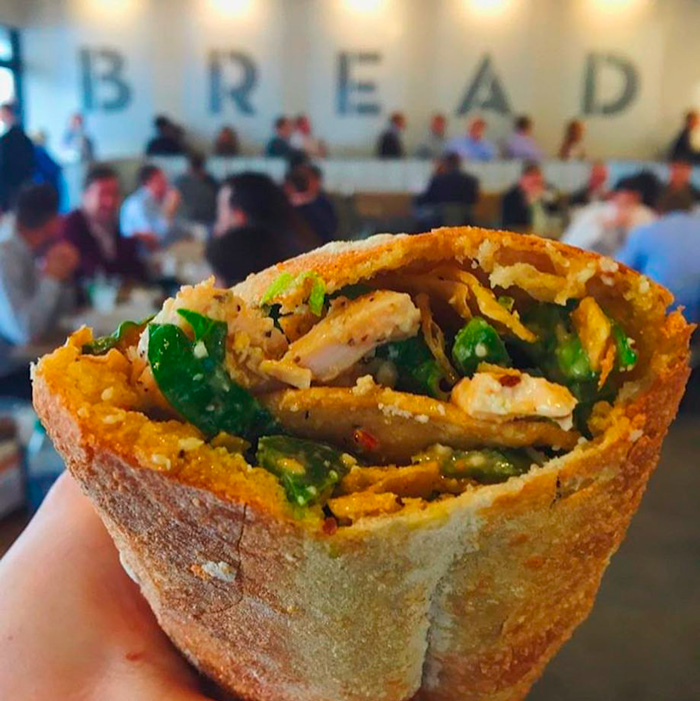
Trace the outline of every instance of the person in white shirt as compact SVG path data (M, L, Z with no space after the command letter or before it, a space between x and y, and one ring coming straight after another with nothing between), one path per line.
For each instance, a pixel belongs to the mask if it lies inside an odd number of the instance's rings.
M11 348L40 340L55 328L62 313L70 310L73 300L72 278L79 261L79 254L72 244L59 240L60 219L58 212L58 194L49 184L26 186L18 195L15 216L15 228L11 236L0 244L0 376L3 393L28 397L30 389L28 367L19 365L12 357ZM13 386L24 391L14 391Z
M604 202L594 202L582 208L574 218L562 237L564 243L605 255L612 256L624 245L630 232L636 228L654 221L656 217L654 211L642 204L642 198L635 177L621 179L615 187L609 199Z
M67 158L72 161L85 163L89 163L95 160L95 155L93 139L88 134L85 127L83 115L79 113L75 113L71 117L67 128L63 136L62 144L64 152Z
M418 147L416 151L416 157L423 159L436 159L441 157L445 153L446 145L446 134L447 120L444 114L437 113L432 116L430 123L429 131L424 141Z
M310 159L323 158L327 157L327 149L326 145L322 140L318 139L313 136L311 122L307 115L301 114L296 117L294 124L294 131L289 142L293 148L306 154Z

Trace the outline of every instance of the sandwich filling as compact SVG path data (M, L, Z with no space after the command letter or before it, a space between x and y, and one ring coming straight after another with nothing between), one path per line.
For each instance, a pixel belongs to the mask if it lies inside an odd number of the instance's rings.
M638 359L635 344L618 321L590 295L557 303L540 301L515 285L492 288L476 266L444 264L418 272L392 272L332 291L314 270L294 277L284 272L254 304L209 282L182 289L154 318L139 324L127 321L112 336L85 343L82 355L101 356L116 350L128 361L130 381L144 413L154 421L178 419L195 428L199 440L238 455L242 464L265 470L277 479L291 508L297 513L316 513L335 525L348 525L364 517L423 507L429 502L449 498L480 485L502 482L537 468L591 436L590 418L598 408L612 402Z

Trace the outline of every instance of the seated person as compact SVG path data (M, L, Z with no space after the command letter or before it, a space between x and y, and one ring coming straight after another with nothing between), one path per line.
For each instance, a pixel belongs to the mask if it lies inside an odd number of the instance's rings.
M467 133L461 137L456 137L449 141L446 147L446 151L452 152L460 156L464 160L471 161L490 161L495 159L497 155L496 147L492 142L485 138L485 134L487 123L483 118L477 117L470 122Z
M285 181L285 191L292 205L318 237L321 243L325 243L334 240L338 225L338 220L333 203L323 189L322 172L317 166L309 164L302 164L293 168L287 175Z
M429 127L429 131L424 140L416 149L416 157L423 159L435 159L440 157L445 153L446 147L446 137L447 119L445 115L441 113L437 113L432 116Z
M438 160L435 172L431 179L425 192L415 198L415 203L417 210L417 217L428 226L454 225L470 223L471 218L471 210L478 200L479 194L479 182L477 178L461 170L461 159L457 153L447 153ZM464 208L463 221L459 222L443 222L443 205L456 205Z
M181 175L175 180L174 185L181 196L181 200L179 212L180 217L186 221L208 226L212 225L216 217L216 199L218 187L217 182L206 170L204 156L198 153L192 152L188 157L188 171Z
M58 239L60 221L58 213L58 195L49 184L27 186L19 192L15 212L15 226L11 236L0 244L0 384L3 394L27 398L31 396L28 367L19 365L12 357L12 347L39 341L56 328L60 316L70 310L72 305L72 278L79 261L79 254L72 245Z
M690 323L700 323L700 244L700 217L697 213L673 212L634 230L616 255L618 260L669 289L674 296L673 307L684 306L683 314Z
M140 168L138 175L139 188L126 199L122 206L120 218L121 229L124 236L136 239L149 250L154 250L163 245L167 245L185 236L186 232L179 223L176 218L181 198L177 190L171 187L166 175L158 166L147 164Z
M76 273L77 280L89 279L101 275L145 282L147 276L146 270L139 258L135 239L125 239L119 231L119 209L121 202L120 184L116 173L111 167L104 165L95 165L88 171L84 184L81 206L68 214L62 223L62 238L72 244L79 252L80 257Z
M608 179L608 169L606 164L600 160L592 164L588 180L585 186L580 189L573 192L569 199L569 203L570 207L580 207L595 202L604 201L609 196L610 192L607 185Z
M585 160L586 156L586 150L584 142L585 130L585 124L581 120L573 119L566 124L564 136L559 152L559 158L562 160Z
M639 181L634 177L620 179L607 202L594 202L581 209L565 232L562 238L562 242L605 255L614 255L619 248L623 246L630 232L637 227L649 223L655 219L654 212L642 203L642 197Z
M501 206L501 223L504 229L543 234L548 230L548 221L550 216L557 211L559 202L556 193L548 186L544 178L541 167L536 163L526 162L523 167L521 175L517 183L509 190L504 195Z
M289 202L282 189L273 182L269 176L258 173L247 172L230 177L222 184L217 199L217 221L214 235L207 248L207 259L217 277L219 284L228 287L244 279L252 272L256 272L283 260L309 250L317 244L316 238Z
M379 136L376 147L376 157L383 159L398 159L404 157L405 151L403 143L402 134L406 127L406 119L404 114L400 112L395 112L390 116L388 126Z
M290 139L291 146L299 152L305 154L308 159L327 157L327 147L323 140L314 137L311 122L308 116L304 114L299 114L294 121L294 131Z
M213 149L214 155L230 157L240 155L240 146L238 136L233 127L226 125L221 128L215 139Z
M513 132L506 143L505 152L506 157L512 159L524 159L537 162L541 161L544 157L543 151L536 142L532 134L533 126L531 118L526 116L521 116L515 119Z
M677 158L669 164L669 182L661 192L656 203L656 208L659 213L666 213L674 211L689 211L700 201L700 193L691 182L692 170L692 164L686 159Z
M280 116L275 121L274 126L275 134L267 144L265 151L265 156L272 157L291 159L297 152L291 144L291 139L294 127L292 122L287 116Z
M149 141L146 148L146 156L169 156L182 155L186 152L182 142L182 133L180 128L167 117L163 115L158 115L155 119L153 124L157 135Z

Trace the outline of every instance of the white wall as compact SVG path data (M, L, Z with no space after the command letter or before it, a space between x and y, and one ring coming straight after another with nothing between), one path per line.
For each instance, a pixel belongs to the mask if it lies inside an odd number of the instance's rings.
M536 135L551 154L559 148L563 122L582 113L586 57L592 52L619 55L633 64L639 78L638 97L618 114L586 116L591 156L654 158L660 154L680 124L681 115L690 105L700 106L700 44L696 36L700 21L700 3L696 0L346 0L37 0L24 6L27 114L30 129L47 129L56 145L68 115L82 105L80 48L116 48L125 58L124 76L133 96L126 109L111 112L95 108L87 118L102 157L125 155L139 151L149 134L152 114L163 111L184 122L201 144L207 144L224 121L235 124L248 151L258 150L269 134L271 121L281 112L307 111L335 154L369 154L389 111L402 108L409 116L408 144L419 143L432 110L448 112L452 133L463 130L464 118L454 114L484 56L488 54L514 113L527 112L535 118ZM221 114L211 112L207 60L212 51L242 51L253 59L259 79L249 98L256 114L245 115L230 101L224 101ZM374 93L352 98L380 103L380 115L339 114L337 107L338 57L340 52L380 53L380 63L353 67L355 77L375 85ZM608 67L601 70L598 88L602 102L613 100L621 88L620 73ZM493 139L506 135L511 117L485 110ZM240 80L235 64L224 71L226 82ZM109 85L101 84L96 91L109 97Z

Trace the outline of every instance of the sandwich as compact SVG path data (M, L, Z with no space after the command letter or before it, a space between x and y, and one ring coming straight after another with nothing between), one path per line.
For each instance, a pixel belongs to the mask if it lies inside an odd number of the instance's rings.
M524 697L547 663L589 613L603 574L640 501L687 381L690 327L679 311L667 312L672 296L662 287L605 257L534 237L472 228L443 229L420 235L379 235L360 242L335 242L254 275L230 289L218 289L212 280L182 289L151 320L126 322L110 337L96 338L84 327L34 368L34 404L48 432L114 539L125 569L139 585L165 633L193 665L228 692L248 701L403 701L510 700Z

